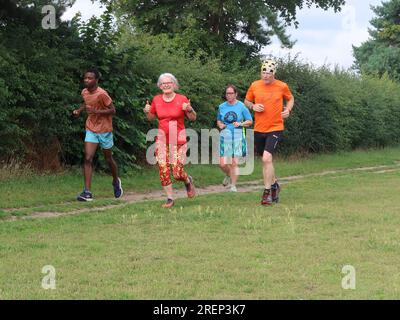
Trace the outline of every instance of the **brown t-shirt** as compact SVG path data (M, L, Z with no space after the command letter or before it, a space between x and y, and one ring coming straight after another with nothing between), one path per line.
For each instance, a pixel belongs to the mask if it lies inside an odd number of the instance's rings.
M85 105L93 107L97 110L108 109L112 102L112 100L106 91L99 87L93 92L89 92L86 88L82 90L81 94L84 100ZM104 133L113 131L112 120L112 115L94 114L89 114L86 123L86 129L95 133Z

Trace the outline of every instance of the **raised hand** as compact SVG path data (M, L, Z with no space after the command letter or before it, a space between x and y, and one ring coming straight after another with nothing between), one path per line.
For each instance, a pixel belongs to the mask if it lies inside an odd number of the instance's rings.
M79 117L81 113L81 109L76 109L74 111L73 109L73 114L77 119Z
M146 104L143 110L146 114L150 112L151 105L150 104L148 100L146 100Z
M190 98L188 102L189 103L183 103L182 107L182 111L183 110L187 112L192 112L193 110L193 109L191 106Z

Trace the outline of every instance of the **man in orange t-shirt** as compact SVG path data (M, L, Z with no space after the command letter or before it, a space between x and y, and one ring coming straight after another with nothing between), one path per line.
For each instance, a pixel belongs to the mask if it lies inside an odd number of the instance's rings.
M274 202L278 202L279 198L280 187L275 177L275 173L273 163L273 155L277 148L278 144L282 139L282 135L284 128L284 119L288 118L294 106L294 98L287 84L279 80L275 79L276 67L276 62L273 60L266 60L261 67L261 79L253 82L247 92L245 100L245 104L249 109L254 111L255 125L254 130L255 148L257 153L262 156L263 166L264 190L261 203L263 205L270 205ZM284 109L284 102L287 103Z
M74 110L73 113L78 118L83 110L87 111L88 116L86 122L85 153L84 168L84 190L77 198L78 201L89 201L93 200L91 190L92 164L93 158L99 144L102 149L106 160L109 165L113 178L113 186L115 198L120 198L123 193L121 184L121 180L118 176L118 172L117 165L112 155L113 139L113 133L112 118L116 111L111 98L106 91L98 86L100 75L96 69L89 69L84 76L85 89L83 89L81 94L84 101L79 109Z

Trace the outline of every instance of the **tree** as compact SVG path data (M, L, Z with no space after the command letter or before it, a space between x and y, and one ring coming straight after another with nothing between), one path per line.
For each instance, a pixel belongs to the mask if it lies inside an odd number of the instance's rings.
M178 1L172 0L121 0L117 1L103 0L103 2L112 2L116 12L121 17L132 18L134 26L142 31L152 34L167 34L172 37L190 29L194 38L199 41L193 44L203 49L209 54L222 52L229 56L231 51L238 47L246 53L246 58L258 52L262 46L270 44L272 35L277 35L283 46L290 47L294 44L286 33L286 26L292 23L296 24L296 11L305 5L309 7L314 4L323 9L333 7L335 11L340 10L340 6L344 4L345 0L288 0L284 1L272 0L182 0Z
M73 1L18 1L2 0L1 4L0 19L0 121L1 158L21 158L35 166L46 168L55 168L59 166L60 144L74 130L70 123L70 113L67 107L76 99L74 97L79 88L79 83L75 84L73 79L79 77L79 65L83 64L79 56L79 46L78 37L74 29L67 24L60 21L60 16L65 9L66 4L70 5ZM43 17L42 6L52 4L56 10L57 28L53 30L42 28L42 21Z
M370 22L373 28L369 30L370 38L359 47L353 47L353 54L355 58L355 68L364 72L382 75L386 73L395 80L400 80L400 0L392 0L384 3L381 6L371 7L376 16Z

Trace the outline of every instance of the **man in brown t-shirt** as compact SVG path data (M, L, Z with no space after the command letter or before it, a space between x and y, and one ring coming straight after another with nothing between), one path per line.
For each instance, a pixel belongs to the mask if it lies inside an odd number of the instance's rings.
M120 198L123 193L121 184L121 180L118 176L118 171L116 163L112 155L113 135L112 117L115 113L115 109L112 100L106 91L98 86L100 75L96 69L90 69L85 73L84 80L85 87L81 94L84 100L80 108L73 111L73 114L78 118L84 109L88 115L86 122L85 152L84 169L84 190L76 199L80 201L91 201L93 198L91 191L92 164L95 153L99 144L103 151L105 158L109 165L113 178L112 184L114 189L114 194L115 198Z

